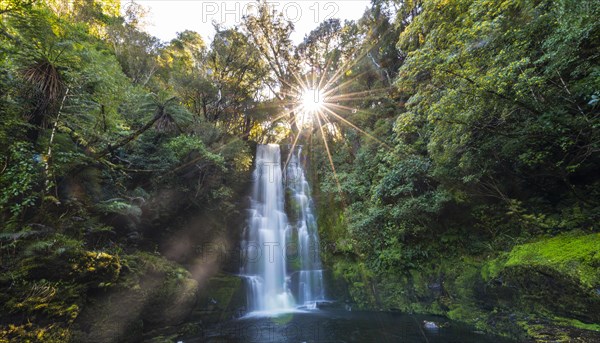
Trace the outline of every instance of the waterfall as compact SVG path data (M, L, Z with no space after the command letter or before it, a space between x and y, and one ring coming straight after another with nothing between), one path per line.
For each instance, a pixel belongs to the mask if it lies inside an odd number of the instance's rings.
M290 151L290 159L286 171L286 184L290 192L289 200L291 203L290 212L296 212L292 214L296 220L295 229L296 227L297 253L294 257L298 260L298 270L295 284L296 296L299 305L315 309L317 300L324 300L323 274L320 257L318 231L315 217L314 216L313 203L310 194L310 187L306 179L302 159L302 147L298 147L296 151Z
M245 247L245 258L242 272L247 278L249 286L249 308L254 311L273 311L293 308L295 302L289 288L286 267L285 249L286 235L290 228L284 209L284 192L280 150L279 145L259 145L257 149L253 179L254 183L252 193L247 236L247 240L243 243Z
M242 244L244 252L244 258L241 272L246 280L248 295L248 306L251 311L274 312L291 310L299 306L315 308L317 300L323 300L324 294L321 265L318 246L318 236L309 187L301 163L301 148L291 154L284 176L280 149L279 145L258 145L253 176L253 185L247 226ZM293 226L285 210L286 189L288 190L290 210Z

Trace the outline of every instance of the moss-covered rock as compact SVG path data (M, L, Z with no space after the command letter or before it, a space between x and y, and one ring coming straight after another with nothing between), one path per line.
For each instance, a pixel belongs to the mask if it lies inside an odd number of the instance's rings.
M233 318L241 315L245 313L247 303L246 292L242 278L231 274L219 273L209 279L207 283L200 292L198 304L194 311L192 318L198 320L205 322L216 322Z
M577 319L589 323L600 323L600 295L597 291L600 287L600 234L569 233L514 247L509 253L487 263L483 269L483 276L494 286L489 289L502 301L516 303L522 308L535 313L546 312L553 313L559 316Z
M71 323L76 319L79 314L84 302L85 286L76 283L49 281L44 279L37 281L26 281L22 280L14 284L12 289L8 290L3 296L6 300L3 306L3 310L10 314L27 316L29 319L42 318L52 318L59 319L66 323Z
M370 273L365 274L361 264L350 259L333 259L333 265L339 276L347 280L351 297L363 307L400 310L404 312L425 313L445 315L451 319L468 323L483 331L492 332L515 338L520 341L532 340L540 342L595 342L600 340L600 280L599 276L600 234L574 232L515 246L510 251L491 258L460 256L434 261L409 270L377 277Z
M48 343L62 343L69 342L72 337L71 331L63 325L59 323L55 323L43 326L39 326L32 323L27 323L20 325L15 325L11 324L0 329L0 343L25 342Z
M73 324L79 317L89 298L90 292L112 286L121 275L121 263L118 254L102 251L90 250L83 241L53 230L47 231L42 235L28 235L23 233L31 232L26 228L18 235L14 236L14 245L20 249L9 251L2 249L1 267L9 272L0 274L0 328L2 335L10 341L66 342L73 338Z
M516 246L506 255L488 264L487 269L488 273L487 278L492 278L499 275L504 269L523 267L542 270L550 270L569 278L583 287L589 289L596 289L600 284L600 233L586 234L572 232L530 243Z
M85 342L141 342L144 331L149 331L155 328L180 324L189 316L197 301L198 284L184 268L155 254L139 252L123 258L124 267L127 271L113 288L95 296L94 301L88 305L77 322L79 330L76 341Z
M198 287L198 282L192 279L190 274L187 270L176 264L154 255L145 253L140 253L135 257L138 259L135 263L137 264L139 282L146 284L149 283L157 285L151 289L147 289L148 295L142 316L145 323L153 325L171 325L180 324L189 315L196 303ZM143 271L141 275L139 271Z

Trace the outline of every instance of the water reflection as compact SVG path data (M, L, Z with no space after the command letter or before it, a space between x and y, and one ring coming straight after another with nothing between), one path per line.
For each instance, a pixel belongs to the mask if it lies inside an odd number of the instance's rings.
M450 343L489 343L511 342L499 337L491 336L475 332L471 328L461 324L449 321L442 317L402 314L386 312L351 312L334 309L287 313L272 317L252 316L226 322L202 330L202 334L192 338L185 339L184 343L209 342L356 342L361 342Z

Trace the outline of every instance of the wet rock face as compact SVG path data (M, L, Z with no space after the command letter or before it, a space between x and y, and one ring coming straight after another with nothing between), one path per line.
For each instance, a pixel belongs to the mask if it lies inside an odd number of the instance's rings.
M371 303L367 305L411 313L429 313L447 316L451 319L468 323L483 331L501 333L521 341L537 337L537 332L547 332L548 341L560 341L559 328L569 332L569 341L576 341L581 337L595 337L594 340L582 340L582 342L600 342L600 332L597 324L600 318L600 235L583 232L558 235L515 246L511 251L485 258L471 259L464 256L428 265L403 273L389 274L378 279L375 290L380 298L379 304ZM353 296L357 290L371 291L371 286L359 282L349 283ZM353 264L347 270L358 270L357 265Z
M440 327L436 322L430 321L423 321L422 325L424 329L431 331L438 331Z

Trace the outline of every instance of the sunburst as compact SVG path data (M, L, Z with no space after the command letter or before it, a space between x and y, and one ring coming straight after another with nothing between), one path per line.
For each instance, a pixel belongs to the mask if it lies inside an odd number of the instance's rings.
M306 111L311 112L315 112L320 110L324 105L324 96L323 92L319 89L304 89L301 97L302 105Z
M345 125L359 132L369 138L387 147L387 143L383 142L351 122L347 117L349 113L356 113L358 109L347 106L348 102L371 99L379 97L389 89L389 87L357 92L344 92L345 88L362 75L356 75L351 79L340 82L341 78L353 67L356 60L350 63L346 63L329 75L325 72L316 77L314 72L303 76L295 75L296 85L288 85L291 92L285 95L292 100L292 104L288 108L292 110L290 116L299 132L294 138L285 164L287 164L302 132L306 130L312 133L317 129L321 136L332 172L340 194L342 194L331 151L328 141L328 136L340 136L339 125Z

